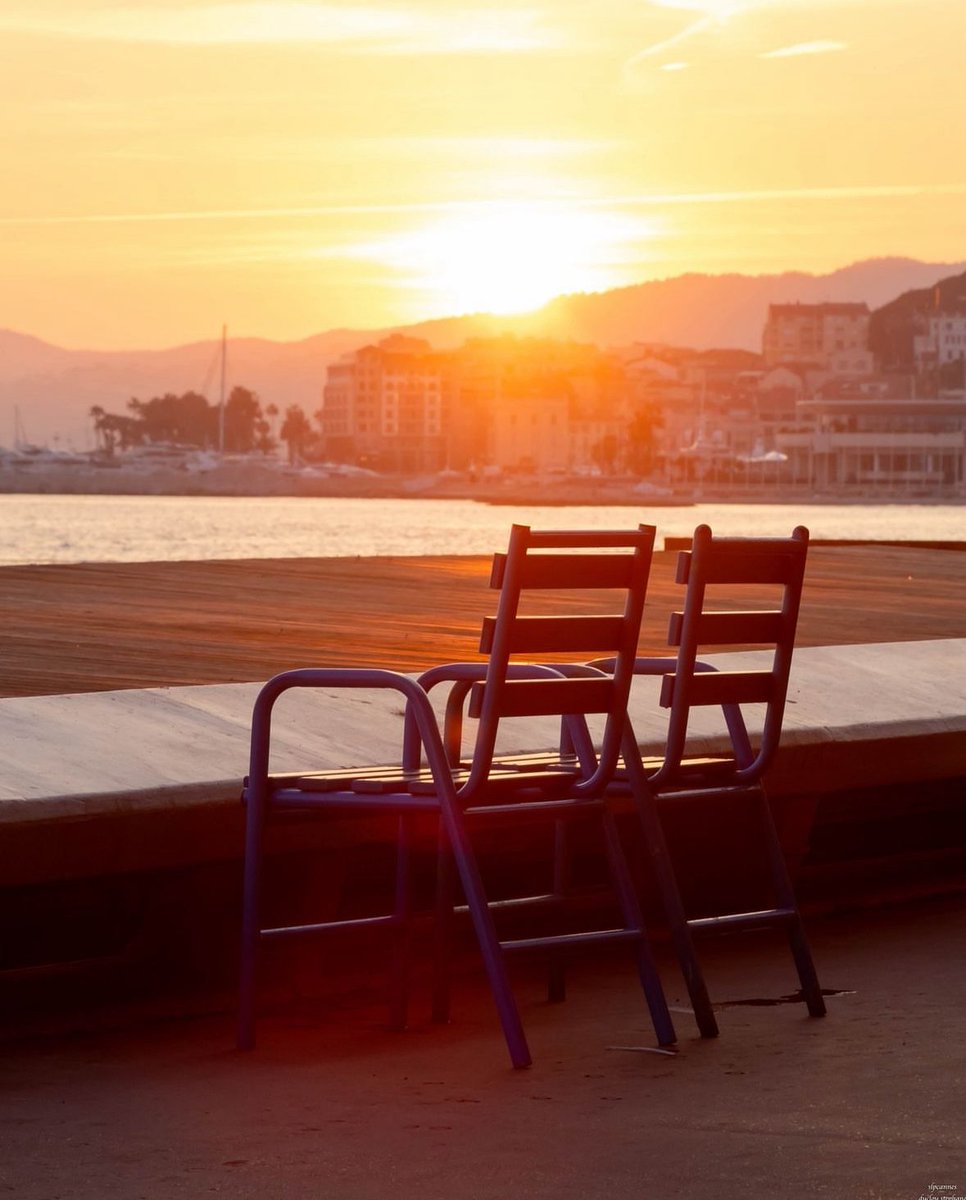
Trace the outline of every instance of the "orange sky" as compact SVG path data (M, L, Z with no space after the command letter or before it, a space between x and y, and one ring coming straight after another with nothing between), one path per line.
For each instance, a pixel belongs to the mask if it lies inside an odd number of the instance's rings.
M945 263L966 258L966 105L962 101L966 8L964 0L541 0L353 4L59 0L6 0L0 12L0 138L2 142L0 325L70 346L155 347L215 337L225 322L232 334L294 339L337 326L378 326L452 312L525 309L559 292L605 288L690 271L828 270L867 256L902 254Z

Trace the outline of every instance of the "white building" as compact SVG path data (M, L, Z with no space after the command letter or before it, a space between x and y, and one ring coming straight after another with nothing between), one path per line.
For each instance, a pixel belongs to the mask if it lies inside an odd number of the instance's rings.
M914 353L916 369L922 370L966 359L966 312L947 312L931 312L923 321L924 329L914 336Z
M859 397L810 398L796 405L799 427L778 437L778 446L788 457L790 478L820 491L861 494L962 495L966 484L966 403L960 400Z

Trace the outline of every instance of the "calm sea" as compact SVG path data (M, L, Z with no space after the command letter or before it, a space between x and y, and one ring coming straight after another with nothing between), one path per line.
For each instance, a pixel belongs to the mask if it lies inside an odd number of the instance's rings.
M659 538L690 535L697 523L707 523L718 533L734 535L786 535L798 523L808 526L813 537L918 540L966 540L966 507L951 505L813 505L700 504L684 507L589 507L493 506L466 500L38 495L0 495L0 564L148 561L323 556L488 554L504 545L510 523L519 522L542 528L620 528L641 521L657 524Z

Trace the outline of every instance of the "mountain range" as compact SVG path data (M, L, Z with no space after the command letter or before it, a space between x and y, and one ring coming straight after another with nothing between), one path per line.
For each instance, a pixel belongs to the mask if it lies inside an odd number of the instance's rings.
M292 343L256 338L231 338L228 343L228 386L244 385L283 412L288 405L299 404L311 415L320 407L326 367L340 356L397 331L422 337L439 349L455 347L468 338L509 332L620 347L643 341L705 349L716 347L759 349L769 302L865 301L872 308L883 306L908 290L929 288L945 277L966 270L966 263L928 263L902 258L866 260L822 276L797 272L757 276L689 274L602 292L561 296L534 313L511 316L474 315L439 319L391 329L335 329ZM14 443L17 418L22 436L35 443L82 449L92 446L91 406L123 413L131 396L144 400L168 392L200 391L213 401L219 390L220 342L214 339L162 350L130 351L70 350L22 333L0 329L0 446Z

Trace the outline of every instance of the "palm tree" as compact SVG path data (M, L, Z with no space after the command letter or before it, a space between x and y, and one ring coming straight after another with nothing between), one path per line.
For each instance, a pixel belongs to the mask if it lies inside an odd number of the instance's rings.
M302 452L308 439L312 434L310 422L302 408L296 404L287 408L284 422L280 432L281 439L286 442L288 449L289 464L294 465L302 462Z

